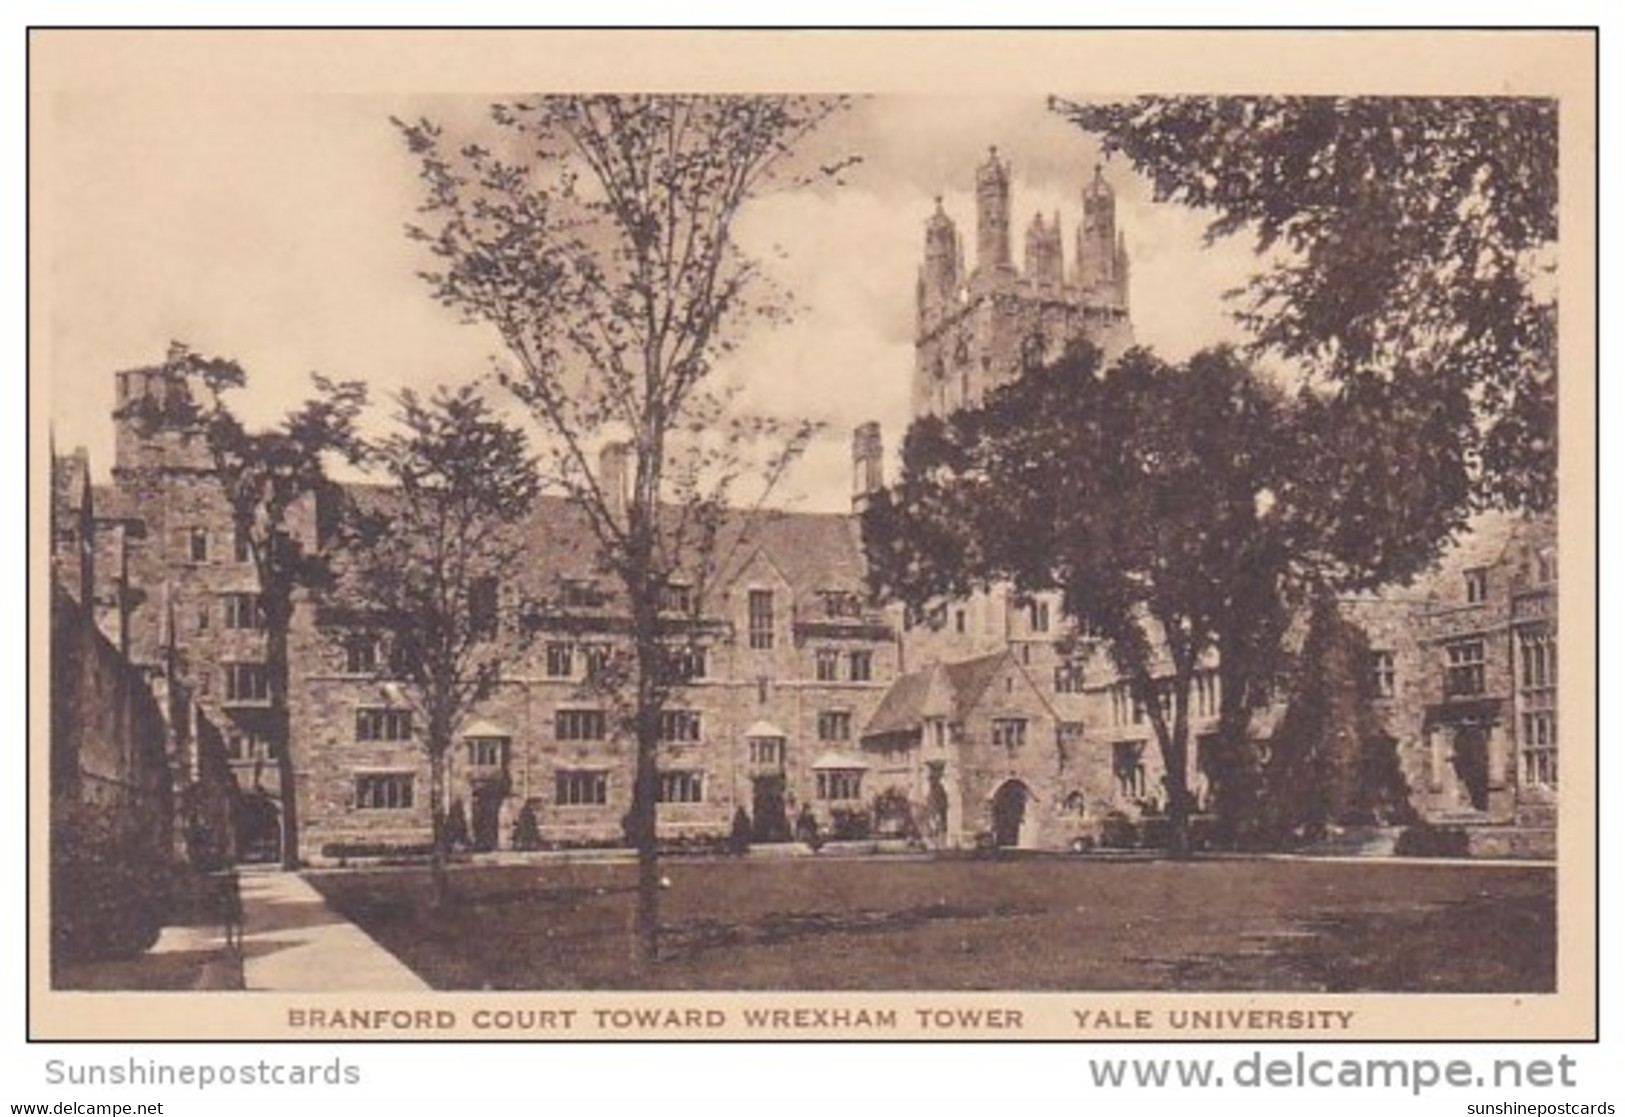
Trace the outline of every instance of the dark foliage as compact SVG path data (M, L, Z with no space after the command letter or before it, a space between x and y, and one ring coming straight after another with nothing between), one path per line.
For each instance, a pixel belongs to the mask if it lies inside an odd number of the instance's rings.
M1558 227L1558 126L1555 100L1511 97L1147 96L1115 104L1054 103L1054 107L1151 180L1155 196L1211 213L1208 239L1250 234L1261 264L1242 293L1240 316L1260 345L1328 378L1356 397L1348 402L1357 414L1369 393L1417 396L1449 416L1445 444L1474 464L1477 501L1538 511L1553 507L1556 491L1556 306L1552 276ZM1392 437L1406 451L1419 448Z
M521 808L513 824L511 838L511 844L514 849L524 851L533 851L541 848L542 842L539 825L539 821L535 807L528 799Z

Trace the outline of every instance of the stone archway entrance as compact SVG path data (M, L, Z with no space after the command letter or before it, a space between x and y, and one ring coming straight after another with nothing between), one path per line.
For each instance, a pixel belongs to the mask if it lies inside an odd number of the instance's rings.
M786 796L786 778L781 774L771 773L754 776L752 780L752 840L761 843L787 842L790 837L790 827L787 815Z
M476 851L485 852L496 850L499 844L501 808L507 789L501 782L493 780L483 780L472 783L471 792L471 844Z
M1452 762L1459 785L1470 807L1479 811L1487 810L1489 805L1490 762L1489 751L1489 730L1484 724L1469 722L1457 727L1454 734Z
M992 801L992 831L995 845L1000 848L1015 848L1030 844L1026 839L1030 834L1030 819L1031 793L1025 784L1013 779L1005 782L995 791Z
M258 792L249 792L240 797L234 819L237 857L240 862L257 863L278 862L281 857L281 826L279 805L268 795Z

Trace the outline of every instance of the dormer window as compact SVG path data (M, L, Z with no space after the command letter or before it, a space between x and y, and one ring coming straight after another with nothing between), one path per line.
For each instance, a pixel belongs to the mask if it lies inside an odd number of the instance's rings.
M346 673L356 675L372 675L378 670L378 640L370 634L353 634L346 639L344 644Z
M561 602L567 608L600 609L609 604L609 595L590 580L569 580L564 582L561 588Z
M1035 600L1029 604L1029 629L1034 633L1047 633L1050 628L1050 611L1049 602L1041 600Z
M692 586L681 583L670 583L663 589L661 597L661 608L664 612L688 615L695 611L695 594Z
M1538 584L1549 584L1557 579L1557 558L1555 549L1547 547L1539 551L1536 556L1536 572Z
M1486 568L1475 568L1465 572L1464 576L1466 597L1466 601L1470 604L1482 603L1488 599L1488 572Z
M826 617L834 619L862 617L862 600L857 593L844 590L822 590L819 594Z

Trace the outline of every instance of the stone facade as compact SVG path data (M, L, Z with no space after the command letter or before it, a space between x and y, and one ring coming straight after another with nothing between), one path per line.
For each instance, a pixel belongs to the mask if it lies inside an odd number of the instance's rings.
M976 173L976 260L963 261L958 230L939 202L927 223L924 253L917 284L916 357L912 395L914 415L945 415L961 407L976 405L989 391L1019 375L1028 359L1056 359L1070 343L1087 339L1113 358L1134 342L1128 307L1128 256L1116 223L1115 195L1099 169L1082 192L1082 211L1072 269L1064 267L1060 218L1035 214L1026 234L1025 270L1017 270L1011 258L1011 183L1009 166L993 150Z
M857 746L857 733L898 671L895 635L883 613L867 605L855 521L845 516L775 513L734 522L718 553L730 555L705 602L674 601L670 620L697 671L666 703L660 829L665 838L726 835L742 808L763 837L784 835L803 804L826 826L842 800L830 798L816 768L820 755ZM618 591L596 568L586 523L579 510L556 498L543 498L529 527L531 565L501 588L505 637L513 648L497 689L460 733L449 759L448 801L461 803L476 847L510 845L521 810L530 807L544 845L618 843L631 802L636 749L613 691L597 685L595 672L631 653ZM421 841L428 832L428 762L414 727L386 711L405 710L408 698L374 660L353 661L352 644L367 633L339 622L304 627L294 649L293 735L308 772L306 833L312 848ZM380 801L375 787L395 783Z
M1426 820L1540 830L1553 826L1556 782L1555 530L1548 520L1480 522L1436 570L1411 587L1342 602L1342 614L1365 633L1372 659L1365 697L1395 747L1414 807ZM942 416L978 403L988 391L1019 374L1028 357L1053 359L1072 341L1091 341L1111 358L1132 343L1127 282L1129 263L1116 222L1115 198L1099 169L1085 189L1073 268L1064 265L1060 219L1035 216L1026 234L1024 271L1016 271L1009 252L1011 171L994 151L976 173L976 261L964 261L957 228L939 204L928 220L917 291L913 417ZM939 602L918 620L897 614L904 670L924 678L935 668L1007 652L1042 689L1057 724L1053 802L1071 830L1088 834L1109 814L1136 815L1165 806L1164 765L1152 726L1100 644L1066 625L1058 595L1017 596L1008 586L995 586L966 598ZM1192 684L1188 784L1201 810L1211 794L1205 755L1219 722L1218 662L1209 661ZM1250 731L1261 742L1275 732L1285 710L1280 702L1254 713ZM967 825L949 828L961 841L977 831ZM882 716L879 740L897 732ZM949 746L971 740L949 734Z
M669 703L659 826L666 837L727 834L742 810L760 841L787 837L804 809L827 830L858 812L907 830L876 807L883 795L939 845L1065 846L1111 817L1165 806L1163 764L1153 731L1099 641L1067 627L1057 594L1022 597L1001 586L913 617L869 600L857 516L767 512L731 516L702 602L693 584L673 583L670 633L699 669ZM1493 526L1475 534L1418 588L1343 603L1370 642L1376 714L1394 741L1415 807L1431 819L1541 829L1556 817L1555 534L1549 521ZM163 666L216 725L254 826L245 845L274 855L280 790L266 727L265 636L255 608L256 581L199 435L143 431L134 413L185 388L161 366L119 373L113 484L95 493L97 531L53 530L58 576L80 581L103 629L136 665ZM464 813L475 847L506 847L531 818L540 842L558 845L618 842L630 803L635 747L597 673L628 651L626 607L601 566L582 510L544 497L526 528L526 563L495 588L508 652L498 690L459 730L450 759L448 799ZM1085 339L1113 355L1131 343L1126 257L1111 190L1099 171L1084 190L1074 263L1067 268L1059 216L1031 222L1021 271L1012 263L1010 170L994 153L977 172L977 260L963 262L957 229L941 208L929 219L917 292L915 417L971 406L1024 365ZM300 600L290 635L290 740L307 853L423 843L429 839L428 762L407 691L389 678L387 653L361 623L320 601ZM1209 795L1203 756L1219 715L1217 663L1206 662L1192 686L1189 784L1201 808ZM299 506L292 529L314 547L342 501L388 500L388 492L351 485ZM883 485L881 431L867 423L853 437L854 511ZM90 489L83 456L61 459L60 503ZM607 451L601 467L610 490L625 461ZM1281 711L1257 714L1252 732L1267 737Z

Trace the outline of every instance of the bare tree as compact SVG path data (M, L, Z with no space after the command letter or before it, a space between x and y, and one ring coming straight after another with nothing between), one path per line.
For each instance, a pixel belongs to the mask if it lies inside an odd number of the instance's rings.
M538 491L538 476L522 433L493 416L473 385L441 390L426 402L410 391L400 394L397 431L371 446L369 458L384 469L394 487L376 501L351 507L345 521L340 597L387 642L389 673L406 684L423 720L425 749L430 763L430 806L434 839L432 870L437 904L448 899L447 856L446 762L456 728L498 685L502 654L529 631L525 625L501 625L500 578L519 561L523 546L515 528L528 516Z
M441 268L426 275L439 302L496 329L511 363L498 374L543 429L546 475L586 511L606 568L615 574L630 614L633 658L626 682L637 760L628 829L640 856L634 958L644 968L658 960L657 748L660 713L672 683L660 616L661 601L674 576L695 582L691 608L698 615L715 563L717 540L735 483L759 469L767 490L808 443L814 426L743 414L714 372L749 327L784 320L790 303L735 241L736 219L751 200L767 190L835 178L846 163L797 170L802 142L845 104L842 98L783 96L601 96L541 96L493 106L491 143L448 144L440 127L427 120L396 123L419 162L428 225L408 230L437 256ZM599 477L590 466L597 451L612 441L625 443L625 479Z

